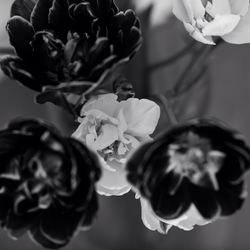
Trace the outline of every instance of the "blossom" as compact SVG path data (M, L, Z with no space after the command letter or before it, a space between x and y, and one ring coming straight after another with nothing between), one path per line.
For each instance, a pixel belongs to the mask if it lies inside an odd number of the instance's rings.
M152 101L145 99L130 98L121 102L117 101L118 96L112 93L108 94L100 95L88 101L83 107L81 111L82 118L79 119L81 123L77 129L73 134L74 137L84 142L88 147L97 152L103 161L102 176L100 180L97 184L97 190L100 194L109 195L121 195L128 192L131 188L131 185L127 182L124 164L131 150L137 148L141 143L150 139L149 135L153 133L158 121L160 114L160 108Z
M12 78L17 80L30 89L43 93L38 96L37 101L43 103L50 100L56 104L64 105L65 101L59 93L81 95L88 91L88 93L92 92L100 86L108 82L107 78L114 73L117 67L129 61L139 48L142 40L139 21L132 9L125 12L119 11L118 7L114 4L113 0L70 0L40 0L36 1L24 0L15 0L11 9L11 17L7 24L6 28L9 35L11 45L15 48L17 56L6 56L1 59L1 67L5 74Z
M95 182L100 178L100 171L99 162L95 153L91 152L81 143L75 139L62 137L58 131L52 126L36 120L19 120L11 122L8 127L0 132L0 159L1 163L0 170L0 223L7 231L12 238L18 238L27 231L33 240L38 243L47 248L60 248L66 245L79 230L89 228L96 216L98 207L95 189Z
M134 3L135 9L139 12L141 12L146 10L151 7L150 18L150 24L153 26L157 26L163 24L167 19L170 15L172 11L172 0L165 1L161 0L133 0L133 5Z
M179 19L183 22L186 29L193 38L200 42L207 44L214 44L213 36L218 36L227 42L235 44L250 43L250 32L249 28L250 22L250 17L249 0L238 0L236 1L228 0L176 0L173 3L173 12L176 16Z
M222 217L231 215L241 208L246 197L245 178L245 174L250 166L250 150L241 136L237 133L213 121L203 119L193 121L188 123L173 127L154 141L144 144L135 151L127 162L126 168L128 173L127 177L133 188L142 198L142 212L143 220L146 226L153 230L163 231L161 226L163 225L166 233L169 226L174 225L186 230L191 230L194 225L203 225Z

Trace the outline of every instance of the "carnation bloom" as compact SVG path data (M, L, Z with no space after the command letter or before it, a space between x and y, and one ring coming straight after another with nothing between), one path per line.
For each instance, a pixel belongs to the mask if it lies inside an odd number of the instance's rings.
M250 43L250 17L249 0L173 0L173 12L179 20L180 20L184 23L185 27L191 36L198 41L207 44L214 44L212 36L218 36L227 42L235 44Z
M160 108L152 101L145 99L130 98L122 102L117 101L117 95L113 94L105 94L93 98L84 105L81 111L82 118L78 119L81 123L72 136L84 142L89 147L97 152L102 159L103 165L102 176L97 185L97 189L100 194L109 195L121 195L129 191L131 186L127 181L124 166L124 164L131 150L137 148L141 143L150 139L149 135L152 134L158 122L160 114Z
M192 229L194 225L203 225L222 217L231 215L241 208L246 197L245 174L250 167L250 150L241 136L237 133L215 122L208 120L198 120L173 127L154 141L144 144L136 150L127 162L126 167L129 181L133 186L134 190L143 198L142 203L142 211L143 221L148 228L162 232L166 232L170 225L174 225L186 230Z
M75 139L62 137L58 131L52 126L36 120L19 120L13 122L4 130L0 131L0 218L0 224L8 233L11 237L16 239L26 232L28 232L31 238L44 247L56 249L65 246L80 229L88 229L94 220L98 209L97 199L97 195L95 191L95 182L100 178L100 171L99 162L96 154L92 152L84 145Z

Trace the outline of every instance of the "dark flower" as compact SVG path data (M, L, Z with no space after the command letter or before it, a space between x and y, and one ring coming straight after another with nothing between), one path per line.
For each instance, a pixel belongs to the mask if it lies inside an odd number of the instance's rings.
M75 139L61 137L58 131L53 127L42 122L34 120L19 120L11 123L8 128L0 132L0 220L1 226L5 228L11 237L17 238L26 232L38 243L47 248L58 248L66 245L79 229L87 229L92 223L95 218L98 207L95 189L95 182L100 178L100 172L99 163L95 154L89 151L85 146Z
M128 179L133 186L139 191L140 195L149 202L156 216L164 221L177 219L185 213L191 208L197 210L203 218L210 221L222 216L228 216L240 209L246 197L245 181L244 177L246 172L250 166L250 150L239 134L209 120L196 120L196 121L174 127L154 141L145 144L138 149L127 163Z
M27 87L39 92L44 92L36 99L40 103L51 101L64 107L65 101L59 92L66 94L73 93L79 95L89 94L96 90L100 85L105 85L110 79L119 66L129 61L139 48L142 40L139 21L132 10L121 12L112 0L15 0L11 9L11 17L6 26L9 36L11 45L15 48L17 56L6 56L1 59L1 67L5 74L12 78L17 80Z

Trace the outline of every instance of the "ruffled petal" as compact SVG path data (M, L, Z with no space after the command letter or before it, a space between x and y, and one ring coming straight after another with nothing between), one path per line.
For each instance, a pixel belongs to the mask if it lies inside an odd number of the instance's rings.
M149 135L153 133L157 125L160 115L160 107L154 102L146 99L142 99L130 98L130 99L120 102L120 107L123 111L124 116L127 123L127 130L126 132L132 135L137 136L141 136L141 137Z

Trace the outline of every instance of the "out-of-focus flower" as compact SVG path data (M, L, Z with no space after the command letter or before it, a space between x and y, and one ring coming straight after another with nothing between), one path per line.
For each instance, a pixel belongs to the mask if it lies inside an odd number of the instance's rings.
M163 24L168 18L172 13L172 1L174 0L134 0L132 1L135 7L136 11L141 12L146 10L151 7L150 20L150 24L153 26L157 26Z
M158 122L160 114L160 108L152 100L131 98L121 102L117 101L118 96L114 94L105 94L96 97L88 101L83 107L81 111L82 118L79 119L81 123L72 136L84 142L89 147L97 152L102 157L103 167L102 176L100 180L97 184L97 190L100 194L109 195L121 195L128 192L131 188L131 185L127 182L125 173L124 164L131 150L137 148L141 143L150 139L149 135L152 134Z
M245 174L250 166L250 150L239 134L209 120L196 120L196 121L174 127L154 141L146 143L137 149L128 161L126 167L128 175L128 180L143 199L142 203L143 219L145 225L149 228L163 232L161 227L163 224L166 232L169 227L166 225L174 225L186 230L192 229L195 224L200 225L206 224L219 218L231 215L240 209L246 197L245 180Z
M1 59L1 66L3 70L8 76L17 80L26 86L36 91L43 92L38 98L38 102L42 103L48 100L57 104L61 100L61 104L65 103L60 94L61 93L73 93L79 95L92 92L97 89L100 85L104 85L117 67L129 61L139 48L142 40L139 21L132 9L121 13L112 0L36 0L15 0L12 6L11 13L11 17L7 24L7 29L9 36L11 45L16 49L17 56L6 56Z
M249 0L239 0L235 1L227 0L175 0L173 3L173 12L179 20L180 20L184 23L185 27L191 36L198 41L203 43L210 44L215 44L213 40L213 36L218 36L227 42L235 44L250 43L250 17Z
M0 218L1 227L2 225L11 237L17 238L26 232L38 243L47 248L59 248L67 244L79 229L87 229L92 223L95 218L98 207L95 189L95 183L100 177L100 170L98 158L95 153L89 151L83 144L76 140L71 138L64 138L51 126L36 120L19 120L11 123L8 128L0 132Z

